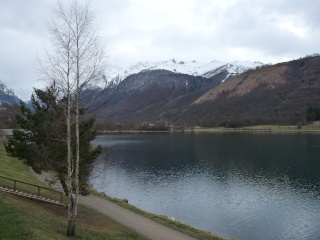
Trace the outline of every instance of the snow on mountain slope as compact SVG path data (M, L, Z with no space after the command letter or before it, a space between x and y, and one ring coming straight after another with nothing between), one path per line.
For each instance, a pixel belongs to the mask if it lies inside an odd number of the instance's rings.
M8 102L12 104L19 104L19 99L15 94L13 90L9 88L4 84L0 81L0 101L4 101Z
M102 89L108 86L112 86L116 85L121 81L130 75L138 73L142 71L149 70L156 70L161 69L170 71L178 73L186 74L196 76L201 76L209 78L225 70L229 73L228 77L231 76L237 75L246 71L246 70L255 68L264 65L263 63L259 62L253 62L243 61L245 62L236 61L229 63L222 62L218 61L214 61L207 63L200 62L196 61L182 61L174 59L169 59L171 60L156 62L147 62L149 61L135 63L125 62L121 62L113 61L110 63L102 76L97 78L92 82L91 87L95 86Z
M0 91L5 94L14 97L12 96L16 96L15 95L12 89L9 88L4 84L0 81Z

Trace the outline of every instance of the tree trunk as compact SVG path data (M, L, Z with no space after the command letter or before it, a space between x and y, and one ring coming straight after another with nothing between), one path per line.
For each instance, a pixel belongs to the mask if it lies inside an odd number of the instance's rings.
M59 171L58 176L59 180L63 189L65 194L66 194L67 198L69 196L68 187L65 180L65 175L60 172Z
M75 121L76 141L76 150L75 169L74 183L75 193L75 197L74 202L75 204L74 209L74 214L76 218L77 214L77 210L79 193L79 177L80 157L80 143L79 124L79 93L77 90L76 95L76 101L75 106L76 104L75 115ZM78 85L77 88L78 90Z
M104 59L104 52L105 46L100 46L100 42L97 33L97 29L93 24L94 16L89 7L89 0L85 4L81 4L76 0L70 0L68 7L63 5L61 1L57 1L58 5L54 12L52 20L48 28L53 38L53 45L55 50L52 54L48 53L48 59L49 69L43 66L43 72L48 76L50 80L57 80L63 97L66 97L66 121L67 135L66 139L67 151L67 172L66 187L68 194L68 225L67 236L75 236L78 199L79 191L80 139L79 127L80 121L80 110L79 112L81 90L87 84L96 76L101 66ZM71 124L73 129L73 122L75 125L75 136L71 130ZM75 144L71 144L71 140L75 140Z
M67 236L75 236L76 230L76 213L75 206L76 208L75 200L74 187L73 189L74 181L73 177L74 173L74 162L72 157L71 138L71 97L69 92L68 91L67 98L67 110L66 114L67 140L67 148L68 154L67 152L68 172L68 179L67 183L68 191L68 219Z
M70 207L68 201L68 221L67 232L67 236L75 236L76 232L76 215L74 210L76 206L75 201L76 200L72 197L71 196Z
M75 165L75 179L74 183L75 191L75 207L74 212L76 218L77 212L78 201L79 193L79 177L80 157L80 143L79 122L79 116L80 90L80 55L79 48L80 50L79 41L79 37L77 37L76 46L77 53L76 56L77 60L76 61L76 78L75 107L75 123L76 151L75 156L76 154ZM76 31L77 32L77 36L81 36L80 35L78 27Z

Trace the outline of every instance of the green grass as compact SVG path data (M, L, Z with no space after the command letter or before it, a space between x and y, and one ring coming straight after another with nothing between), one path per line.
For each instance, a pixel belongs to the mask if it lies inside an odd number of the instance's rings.
M1 142L0 143L0 176L8 177L32 184L47 188L49 187L44 183L31 175L29 171L27 166L23 164L20 160L8 156L4 150L2 146L3 146ZM16 189L26 192L34 194L38 194L38 188L36 187L24 184L25 183L16 182ZM44 189L40 189L40 195L46 197L50 198L54 200L59 200L60 202L61 195L58 193ZM9 187L13 188L14 181L0 178L0 182L1 186Z
M223 238L219 236L215 235L210 232L197 229L187 224L182 223L178 221L173 221L168 218L169 217L154 214L140 209L119 199L115 199L91 189L90 192L95 195L106 199L120 206L138 214L144 216L164 225L191 236L197 239L202 240L226 240L226 238Z
M1 206L0 211L0 224L1 228L0 235L0 239L67 239L66 234L67 224L66 209L62 207L46 204L40 204L30 200L3 193L0 192L0 202ZM144 239L128 229L107 218L99 213L90 209L80 206L77 228L77 239Z
M9 157L6 152L2 149L0 147L0 175L12 178L19 179L19 180L28 182L32 184L41 185L39 186L47 187L47 185L31 175L29 171L27 166L22 163L23 162L15 158Z
M261 125L244 127L242 128L243 130L260 131L282 132L319 132L320 130L320 129L319 125L316 125L310 124L308 125L307 125L299 127L295 125Z
M67 209L64 207L33 201L29 199L8 194L0 191L0 239L70 239L66 237L67 221ZM111 219L94 210L80 205L78 210L77 231L76 239L132 239L136 240L141 239L145 239L129 229L117 223ZM7 156L3 149L0 149L0 175L18 179L43 186L47 186L31 174L26 166L18 159Z
M0 231L0 239L68 239L65 235L67 227L67 212L66 208L49 204L39 203L34 201L0 192L0 223L1 229L7 229L4 231ZM98 212L80 205L79 208L79 222L77 226L77 239L145 239L135 233ZM196 229L186 224L176 221L172 221L166 217L146 212L136 207L119 200L105 196L91 189L91 193L106 199L134 212L149 218L160 223L199 239L214 240L222 240L225 239L214 235L209 232ZM21 180L42 186L47 187L47 185L33 176L25 165L18 159L7 156L4 150L0 148L0 175ZM0 178L0 186L2 180Z
M299 127L295 125L264 125L246 126L235 128L226 128L222 127L212 128L197 127L193 129L188 129L184 131L186 132L193 132L198 133L196 132L218 133L239 132L258 132L279 133L300 133L298 132L305 133L320 133L320 124L318 123L312 123L314 124L310 124L303 126Z

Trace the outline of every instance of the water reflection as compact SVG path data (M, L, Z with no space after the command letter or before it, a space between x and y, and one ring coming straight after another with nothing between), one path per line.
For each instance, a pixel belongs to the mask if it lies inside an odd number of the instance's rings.
M227 237L235 237L239 239L320 239L320 191L319 187L320 179L320 136L303 134L278 135L264 134L158 134L156 135L133 135L99 136L95 143L102 144L106 149L116 145L116 150L108 160L100 159L95 166L96 175L92 175L92 184L101 191L113 196L123 198L128 198L131 203L149 211L170 216L202 229L209 230Z

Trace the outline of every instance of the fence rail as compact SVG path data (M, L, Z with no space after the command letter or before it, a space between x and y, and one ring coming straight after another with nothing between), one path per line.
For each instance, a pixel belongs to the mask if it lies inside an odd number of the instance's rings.
M18 189L18 187L17 183L21 184L23 186L27 186L25 187L19 188L19 190L28 191L29 193L36 194L38 198L42 197L46 197L48 196L43 193L42 193L41 189L58 195L60 203L63 204L63 193L52 189L40 186L26 182L11 178L3 176L0 175L0 179L3 179L9 181L9 184L6 184L6 186L12 188L15 193ZM30 186L32 190L30 192ZM0 184L1 186L1 181Z

